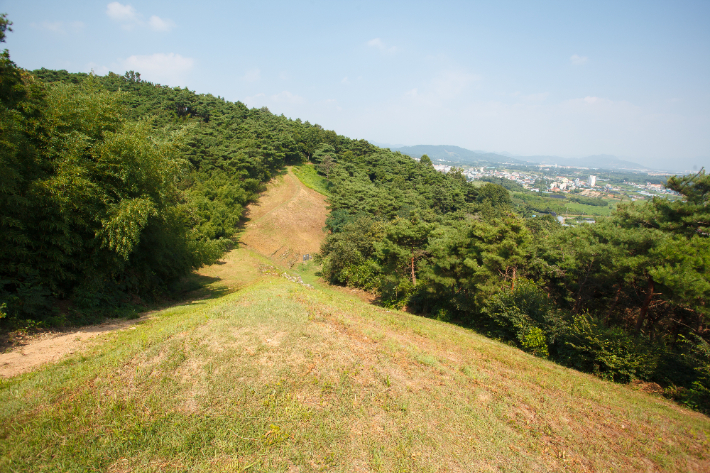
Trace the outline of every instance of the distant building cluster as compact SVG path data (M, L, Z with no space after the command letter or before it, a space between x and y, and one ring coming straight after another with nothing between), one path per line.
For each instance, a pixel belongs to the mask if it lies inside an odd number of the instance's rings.
M573 179L558 175L549 185L541 184L550 179L528 172L497 170L493 167L470 167L462 170L468 180L482 179L486 177L503 178L520 184L523 188L535 192L561 192L566 193L578 190L582 196L593 197L611 196L622 192L621 188L606 184L602 185L597 183L597 176L589 174L586 180L578 178ZM644 185L624 181L624 184L636 187L641 190L635 191L641 196L651 196L662 194L680 195L666 188L660 184L652 184L648 182ZM446 164L434 164L433 168L440 172L448 173L456 167Z
M637 193L646 197L653 196L659 194L665 194L669 195L680 196L678 192L666 188L661 184L653 184L649 182L645 184L639 184L632 182L624 181L624 183L635 188L640 189Z
M500 171L493 169L488 169L484 167L479 167L466 170L464 173L469 180L480 179L484 177L491 177L507 179L515 182L521 185L527 189L530 189L535 183L538 177L534 175L522 172L514 171Z

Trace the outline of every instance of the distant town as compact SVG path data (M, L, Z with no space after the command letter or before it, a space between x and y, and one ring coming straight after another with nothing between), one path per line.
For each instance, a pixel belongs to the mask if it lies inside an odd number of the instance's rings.
M656 196L674 198L680 195L675 192L665 188L662 183L669 174L657 173L635 173L632 180L624 178L628 173L602 170L596 174L591 174L589 169L546 165L528 166L521 170L519 166L508 164L492 164L485 166L458 165L454 163L432 165L437 170L448 174L453 168L460 169L469 181L497 179L505 179L519 184L525 191L545 193L571 193L589 197L595 197L622 200L626 198L633 200L642 200Z

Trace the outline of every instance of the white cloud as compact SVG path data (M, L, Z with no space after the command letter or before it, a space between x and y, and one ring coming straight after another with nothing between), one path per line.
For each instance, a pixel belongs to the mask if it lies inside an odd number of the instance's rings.
M82 69L86 72L92 72L97 75L102 76L107 75L110 70L108 67L92 62L89 63Z
M122 22L137 22L139 19L137 11L130 5L123 5L118 2L113 2L108 4L106 12L109 17L117 21Z
M338 112L339 112L343 110L336 99L326 99L322 104L324 105L326 109L334 110Z
M541 102L545 100L546 100L550 93L544 92L540 93L530 94L523 97L526 100L532 102Z
M480 79L480 75L457 71L452 71L441 71L432 81L436 94L441 98L450 98L458 95L473 82Z
M170 19L163 19L153 14L146 22L141 14L131 5L124 5L118 2L112 2L107 5L106 14L112 19L120 23L123 28L127 30L131 30L135 27L146 27L157 32L168 32L177 25Z
M244 75L243 79L247 82L255 82L259 80L261 76L260 75L260 69L256 68L250 70Z
M350 84L350 82L347 76L345 77L341 80L342 85L343 84Z
M51 32L65 34L64 26L62 22L55 22L43 21L41 24L37 25L34 23L32 23L32 26L37 28L46 30Z
M256 102L260 103L265 103L265 101L266 95L263 93L259 93L253 96L249 96L244 99L244 103L248 104L252 104Z
M49 31L53 33L62 34L66 34L68 30L71 32L77 32L84 28L84 23L80 21L76 21L68 23L65 23L60 21L52 22L48 21L44 21L38 24L36 23L31 23L31 27L38 29Z
M191 71L194 65L194 59L173 53L158 53L150 55L133 55L119 62L123 70L132 70L140 73L143 79L153 82L174 85L184 85L183 82L187 73Z
M397 51L397 47L395 46L388 47L380 38L375 38L367 42L368 46L378 49L385 53L393 53Z
M293 105L301 104L305 103L305 99L303 97L293 94L288 91L283 91L279 93L271 96L271 100L275 103L283 103Z
M160 32L167 32L176 26L172 20L166 19L164 20L157 16L154 15L150 17L148 24L152 30Z
M405 92L404 96L406 99L424 106L437 107L442 107L446 103L454 99L458 99L469 90L474 82L482 78L478 75L461 71L447 70L443 70L438 73L426 83Z
M583 65L588 62L588 57L584 56L580 56L576 54L573 54L570 58L571 64L576 66Z
M307 100L303 97L286 90L270 95L263 93L258 93L252 96L245 97L243 102L250 107L257 108L266 106L273 113L278 114L282 113L291 114L296 117L303 117L309 115L303 113L303 107L307 105ZM328 105L332 107L333 103Z

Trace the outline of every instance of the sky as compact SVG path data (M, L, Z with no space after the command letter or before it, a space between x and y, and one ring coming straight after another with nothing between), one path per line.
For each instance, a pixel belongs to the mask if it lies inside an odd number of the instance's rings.
M144 80L222 97L323 126L345 136L388 145L455 145L474 150L522 155L550 155L568 157L609 154L659 169L693 170L710 164L710 1L488 1L257 1L66 1L1 0L0 8L14 24L5 44L17 65L30 70L43 67L78 72L139 72Z

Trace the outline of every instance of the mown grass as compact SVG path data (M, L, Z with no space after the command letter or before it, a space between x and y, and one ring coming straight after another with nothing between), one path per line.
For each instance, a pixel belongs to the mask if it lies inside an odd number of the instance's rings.
M293 167L293 172L305 186L323 195L328 196L330 195L327 185L327 180L317 172L314 165L310 164L301 164L301 165Z
M0 386L0 471L579 471L707 471L710 467L710 420L659 398L554 365L456 326L364 304L355 298L320 285L314 289L254 270L244 272L243 289L223 296L163 310L133 329L106 335L101 342L59 364L2 382ZM262 261L242 249L233 258L256 269ZM314 283L312 266L304 265L304 280Z
M615 208L609 207L595 206L583 204L576 202L565 202L566 213L571 214L578 215L601 216L610 216Z

